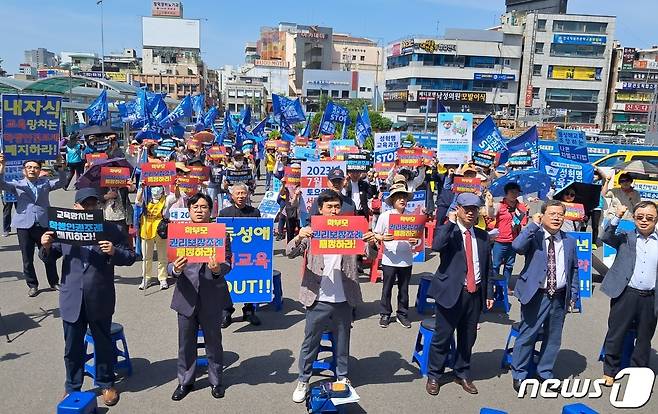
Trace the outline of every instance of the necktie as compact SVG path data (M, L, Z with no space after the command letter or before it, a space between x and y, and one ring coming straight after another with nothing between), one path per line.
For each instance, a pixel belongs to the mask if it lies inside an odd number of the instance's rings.
M557 289L556 261L555 250L555 246L554 242L555 238L554 236L549 236L548 257L547 282L547 291L549 296L553 296Z
M475 276L474 272L473 255L473 251L471 234L469 230L464 231L465 239L465 244L466 256L467 268L466 281L467 291L470 293L474 293L476 290Z

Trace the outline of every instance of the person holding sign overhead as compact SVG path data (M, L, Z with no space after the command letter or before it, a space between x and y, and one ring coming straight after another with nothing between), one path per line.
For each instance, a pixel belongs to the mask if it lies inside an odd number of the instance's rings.
M128 246L127 233L122 233L117 226L104 222L102 240L90 245L82 245L56 240L54 231L48 231L43 234L40 241L41 247L39 255L43 262L55 266L58 258L62 257L62 283L59 300L59 306L63 324L65 344L64 357L66 371L65 396L72 392L80 391L83 384L84 368L86 353L84 338L88 327L94 340L94 346L96 370L95 382L102 389L102 398L106 406L114 406L118 401L119 395L114 386L114 345L111 340L111 325L115 307L114 266L130 266L137 260L134 251ZM76 191L74 210L94 211L99 207L99 196L94 188L84 188Z
M207 263L188 263L187 256L180 256L167 266L169 273L177 279L170 307L177 312L179 346L177 367L179 384L172 395L172 400L177 401L181 400L192 390L196 375L195 374L197 354L197 334L199 327L203 330L206 353L208 360L208 374L211 387L211 395L215 398L223 398L225 391L222 381L223 361L223 352L220 326L222 319L222 310L232 305L225 276L231 269L230 237L226 235L225 257L220 260L212 256ZM189 214L192 223L209 223L212 209L212 198L202 193L197 193L188 199Z
M293 402L300 403L305 400L309 385L313 363L317 357L323 332L329 330L333 332L334 336L337 381L347 382L350 334L352 318L352 308L362 302L362 295L358 280L357 263L357 254L310 254L314 230L310 227L305 227L287 244L286 253L290 259L304 255L305 261L300 291L300 301L306 308L305 336L300 350L298 383L292 395ZM317 201L320 215L334 217L339 215L343 198L334 190L325 190L318 196ZM376 242L374 233L365 231L362 239L366 244L365 252L370 258L375 255L372 247Z
M374 229L375 237L378 242L383 242L382 270L383 278L379 326L383 328L388 327L392 311L391 298L393 286L397 280L398 291L397 302L397 322L406 328L411 328L411 324L408 318L409 296L408 292L412 271L414 248L421 239L415 238L409 238L405 240L395 240L393 233L389 229L390 222L389 218L393 215L411 214L406 210L407 203L413 195L402 182L391 186L389 196L385 201L393 208L380 214Z
M17 228L17 235L22 257L23 273L29 289L28 296L35 297L39 292L38 288L39 284L34 267L34 256L35 246L41 246L41 237L48 228L48 221L47 212L50 205L49 198L50 192L64 187L66 183L66 176L65 165L57 162L54 169L58 171L58 178L51 180L44 178L40 178L42 165L42 161L28 160L23 162L23 173L25 178L20 180L7 182L4 176L5 163L4 154L0 153L0 190L13 194L16 198L16 212L13 217L11 226ZM45 264L47 279L51 288L59 291L59 277L55 264L50 262Z

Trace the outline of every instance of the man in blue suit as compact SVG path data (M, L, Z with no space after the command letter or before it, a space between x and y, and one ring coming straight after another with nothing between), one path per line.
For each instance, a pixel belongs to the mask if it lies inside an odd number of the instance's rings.
M54 232L48 231L43 234L40 241L41 247L39 256L46 263L56 264L56 260L62 256L62 282L59 302L64 331L65 345L64 358L66 370L65 395L81 389L83 382L85 355L84 339L88 326L94 341L96 368L96 383L102 388L102 397L106 406L114 406L118 401L119 397L114 385L114 345L111 341L111 326L115 305L114 266L132 266L137 256L129 246L126 234L121 232L118 226L105 222L104 227L105 240L99 241L97 245L80 246L54 241ZM84 188L76 192L74 210L93 210L99 207L99 196L94 188Z
M426 391L431 395L437 395L439 391L439 379L443 373L454 332L457 331L457 354L453 372L457 383L469 394L477 394L478 390L470 379L470 359L477 335L477 326L482 307L491 308L493 304L493 290L489 282L489 277L492 270L488 236L487 232L473 226L478 220L481 198L471 193L461 193L456 198L457 210L448 214L449 220L446 224L437 227L434 235L432 249L439 252L441 261L432 281L429 293L436 300L436 328L431 342L428 377Z
M618 250L615 260L605 277L600 290L611 298L607 332L605 340L604 376L605 386L612 386L616 376L621 368L621 359L626 333L634 324L637 334L635 345L631 358L631 365L635 367L648 367L651 353L651 343L658 321L658 299L655 294L655 289L658 282L658 236L656 232L656 223L658 219L658 208L653 201L642 201L635 205L632 212L636 230L617 232L619 222L628 210L624 205L617 206L616 215L607 226L601 240Z
M522 381L528 377L528 369L534 352L537 336L543 325L544 336L537 366L537 374L540 380L552 379L554 365L560 348L564 321L567 310L577 299L579 291L578 265L576 240L560 230L563 223L566 208L559 200L549 200L542 205L541 212L533 215L533 222L523 229L519 235L512 243L513 251L525 256L525 264L516 284L515 295L521 303L521 322L517 339L514 344L512 365L513 387L518 392Z
M18 240L22 256L23 268L23 273L29 289L28 296L33 297L38 294L38 281L33 263L35 246L40 246L42 236L48 228L48 221L49 193L64 186L66 182L66 173L63 165L58 163L54 166L59 170L59 178L51 180L44 178L40 178L41 168L41 161L28 160L23 163L23 179L9 182L5 181L4 172L5 163L4 155L0 153L0 189L14 195L17 200L15 206L16 210L11 225L17 229ZM59 290L59 279L56 266L54 262L45 263L47 279L51 288Z

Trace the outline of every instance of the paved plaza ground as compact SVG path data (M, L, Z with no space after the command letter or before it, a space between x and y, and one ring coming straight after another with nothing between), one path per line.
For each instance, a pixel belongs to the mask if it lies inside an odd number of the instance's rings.
M199 376L195 391L178 403L169 399L176 385L177 326L175 312L169 308L174 286L164 292L153 286L144 293L136 289L141 280L141 261L128 268L116 267L117 306L114 321L124 325L134 369L133 375L118 382L121 398L117 406L99 411L115 413L304 413L304 405L292 403L291 396L298 374L297 360L304 329L303 307L297 300L300 278L301 259L289 260L282 255L283 242L276 242L274 267L283 274L284 307L280 313L266 306L258 314L264 323L256 328L238 320L223 332L226 397L218 401L211 397L205 372ZM610 389L604 389L602 397L597 399L519 399L513 389L510 374L499 369L504 346L512 323L519 319L519 303L512 297L512 309L509 317L496 313L484 315L474 350L472 365L473 378L479 390L479 395L469 396L458 385L450 383L442 387L439 396L431 397L425 391L425 382L411 358L421 316L411 309L412 329L405 329L397 323L384 330L378 326L381 284L371 284L365 274L361 285L365 302L358 309L351 340L350 379L361 397L361 403L348 411L356 413L478 413L481 407L493 407L512 413L560 413L563 405L582 401L601 413L617 412L609 402ZM63 390L64 377L62 324L58 308L57 291L44 290L35 298L27 298L27 288L21 273L21 259L16 236L14 232L10 237L0 239L0 311L13 342L0 338L0 358L2 413L53 413ZM606 330L609 301L598 289L600 283L594 283L594 297L585 300L583 314L568 314L555 373L558 378L600 378L603 365L597 359ZM420 272L435 272L439 258L431 253L426 263L414 265L414 276L410 290L413 305ZM50 197L52 205L71 206L73 193L59 190ZM645 407L627 412L658 413L658 396L654 395ZM36 258L36 266L42 288L47 287L42 264ZM658 373L658 354L652 352L652 368ZM85 389L93 388L92 380L86 378ZM658 339L653 338L653 349L658 348ZM520 270L523 260L519 258L516 271ZM236 315L241 315L239 305Z

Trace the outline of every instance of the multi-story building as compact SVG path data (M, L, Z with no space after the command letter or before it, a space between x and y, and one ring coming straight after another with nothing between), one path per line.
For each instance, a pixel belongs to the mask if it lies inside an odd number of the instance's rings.
M258 54L257 47L257 43L255 42L247 42L245 45L244 54L245 52L245 63L248 64L253 63L255 60L260 58Z
M603 126L604 117L616 19L614 16L573 15L569 14L549 14L530 12L523 16L509 12L505 18L524 21L523 30L524 41L519 96L518 101L519 113L518 120L525 125L544 123L584 128L599 129Z
M453 112L472 112L477 119L493 113L502 121L513 121L518 93L519 72L521 61L521 31L506 33L504 27L497 30L474 30L448 29L443 38L412 36L391 43L385 48L386 68L384 75L386 88L383 97L385 110L384 115L396 122L406 123L415 129L424 124L427 110L429 123L436 123L437 101Z
M567 0L506 0L505 3L507 12L525 12L534 11L542 13L563 14L567 13Z
M306 111L313 112L319 111L320 107L320 95L326 95L336 102L345 99L363 99L372 101L375 95L375 72L369 71L320 70L306 69L303 75L303 87L302 94L304 98L303 101L306 106Z
M332 70L355 71L367 71L374 72L381 70L382 50L375 41L365 38L352 36L348 34L333 33L333 47Z
M94 66L100 65L100 59L96 53L82 52L60 52L60 64L64 66L68 66L72 68L83 71L91 71Z
M57 65L58 61L57 57L55 53L51 52L44 48L39 48L32 50L24 50L24 63L28 64L32 67L36 68L47 67L52 67Z
M163 91L169 94L173 99L181 99L185 94L205 93L205 80L204 76L206 69L200 55L200 21L193 19L183 19L182 10L174 7L175 15L171 14L168 8L164 18L160 9L154 9L153 17L142 17L143 50L142 55L142 73L133 76L133 81L137 81L155 91Z
M251 106L253 116L257 119L262 119L267 112L267 90L265 84L266 79L239 74L236 74L234 79L227 81L222 92L222 100L224 108L229 110L234 113L239 112L247 106Z
M613 52L607 112L605 125L606 129L613 130L622 133L644 133L647 127L648 115L653 98L658 88L658 46L653 46L646 50L617 46Z

